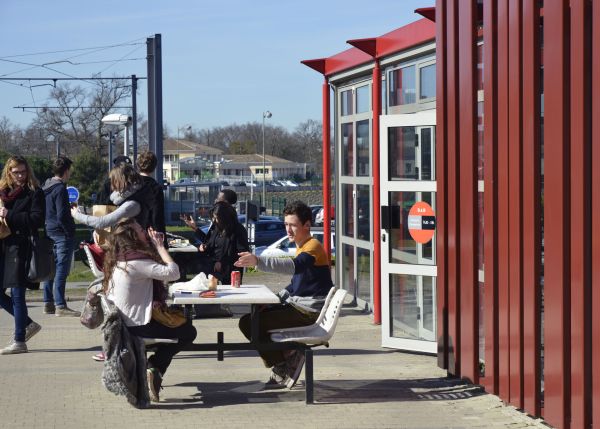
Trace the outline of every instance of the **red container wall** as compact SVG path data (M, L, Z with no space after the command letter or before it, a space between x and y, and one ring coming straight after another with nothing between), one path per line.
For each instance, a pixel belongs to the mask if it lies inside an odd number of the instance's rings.
M478 1L437 0L436 5L438 87L437 91L439 151L445 162L438 167L438 200L447 211L443 224L444 239L438 248L439 261L445 264L438 280L438 300L445 342L440 343L440 364L447 364L448 373L476 381L480 373L476 350L480 340L477 286L477 180L475 134L476 102L482 94L484 103L484 285L483 294L485 349L484 357L485 373L481 380L486 389L531 414L544 417L549 424L558 427L587 428L600 425L600 365L592 365L600 353L600 293L591 286L600 286L600 53L600 3L589 0L558 0L541 2L512 0L483 0L483 14L476 13ZM476 35L483 35L483 94L478 93L474 82Z

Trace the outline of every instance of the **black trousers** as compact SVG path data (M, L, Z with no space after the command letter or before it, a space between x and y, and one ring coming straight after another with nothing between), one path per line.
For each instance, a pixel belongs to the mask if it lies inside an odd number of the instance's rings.
M318 312L308 314L298 311L295 307L285 304L274 305L269 306L260 311L259 320L259 342L272 342L270 338L269 330L312 325L319 316ZM272 351L260 351L259 353L264 362L265 366L269 368L285 361L282 351L278 350ZM240 318L239 325L240 330L249 341L251 338L251 314L246 314Z
M157 345L155 354L148 359L148 367L152 367L156 368L163 374L165 373L175 355L193 342L197 335L197 331L190 321L186 321L182 326L175 328L168 327L159 323L152 319L149 324L138 326L128 327L129 331L134 335L141 337L152 338L178 339L178 343Z

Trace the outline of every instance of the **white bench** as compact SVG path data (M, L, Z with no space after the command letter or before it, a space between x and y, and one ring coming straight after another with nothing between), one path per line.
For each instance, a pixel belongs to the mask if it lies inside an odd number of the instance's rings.
M336 290L334 286L329 292L325 300L322 310L314 324L307 326L270 330L271 337L272 341L280 343L287 342L292 342L304 344L305 362L306 398L306 403L313 403L313 355L312 348L323 345L327 347L335 331L345 296L348 291L341 289Z

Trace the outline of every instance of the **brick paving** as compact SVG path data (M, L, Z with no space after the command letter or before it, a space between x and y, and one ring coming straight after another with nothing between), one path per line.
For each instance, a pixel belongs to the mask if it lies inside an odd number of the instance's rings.
M105 389L100 382L102 364L92 360L91 356L100 350L101 331L83 328L76 318L62 318L42 314L42 302L30 302L30 316L44 327L29 343L30 354L0 357L0 389L1 395L0 428L120 428L157 427L286 428L307 427L330 428L500 428L547 427L539 420L535 420L504 404L495 396L486 394L478 387L445 377L445 371L437 368L435 357L412 354L381 348L380 343L380 327L373 325L371 318L351 308L344 309L330 347L315 350L315 405L307 406L304 402L304 391L301 385L290 391L262 391L262 385L269 373L254 352L226 352L225 362L217 362L215 353L187 352L177 356L165 377L161 403L146 410L137 410ZM224 331L226 341L241 341L242 337L237 328L237 317L194 320L199 340L215 341L217 331ZM4 311L0 311L0 343L9 342L13 329L13 320ZM277 290L284 280L258 276L251 279L253 284L258 279L270 280ZM81 308L81 301L72 301L72 308ZM245 308L234 308L234 313L239 314Z

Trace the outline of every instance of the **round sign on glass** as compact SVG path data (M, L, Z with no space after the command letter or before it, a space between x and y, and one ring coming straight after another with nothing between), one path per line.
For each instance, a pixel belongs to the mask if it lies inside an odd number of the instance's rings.
M434 211L430 205L425 202L420 201L415 203L411 208L408 215L408 227L411 237L418 243L424 244L432 240L435 232L435 225L436 223Z

